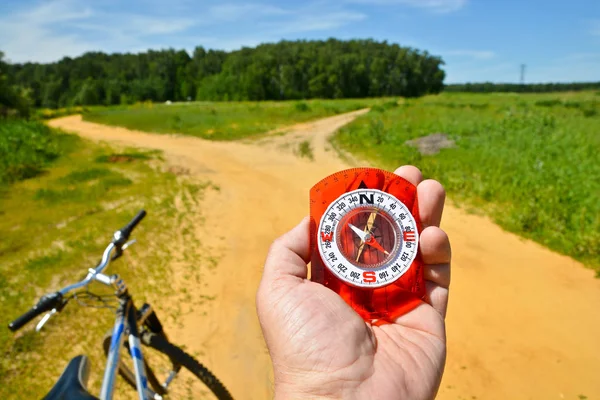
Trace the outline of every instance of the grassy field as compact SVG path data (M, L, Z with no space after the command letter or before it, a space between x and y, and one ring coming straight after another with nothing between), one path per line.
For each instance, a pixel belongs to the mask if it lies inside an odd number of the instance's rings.
M124 107L113 107L102 109L93 109L83 114L85 120L104 124L113 125L150 132L163 133L180 133L215 140L233 140L257 135L292 124L334 115L367 107L374 104L382 103L382 99L361 99L357 100L321 100L274 102L243 102L221 103L215 102L170 104L141 104Z
M112 326L114 315L110 310L80 307L75 300L71 301L62 313L52 318L38 335L33 330L36 322L31 323L15 335L6 328L7 323L31 307L42 294L54 291L83 277L89 267L94 266L115 229L124 225L141 208L148 210L148 216L133 234L139 242L108 269L107 273L118 273L125 279L138 305L147 300L156 307L168 326L172 326L180 312L178 304L200 304L205 298L185 298L188 294L182 293L179 300L165 302L164 297L171 288L162 283L171 276L170 262L189 267L187 279L199 282L202 262L199 257L189 215L198 211L196 206L204 191L216 189L208 183L194 182L169 170L158 153L132 149L117 151L109 147L90 143L73 136L39 128L42 136L24 133L29 127L35 132L40 126L15 123L25 144L21 146L24 160L34 157L37 151L31 140L42 137L52 150L50 157L43 156L35 178L4 185L0 198L0 312L4 317L0 337L0 349L3 355L0 365L0 399L41 398L51 387L70 358L78 354L88 354L92 363L91 387L94 392L98 392L105 360L100 348L104 333ZM132 393L121 383L118 395L128 399ZM91 291L107 294L112 291L95 285L90 286ZM2 129L8 130L6 123Z
M333 139L334 144L388 169L404 164L414 164L422 169L425 176L441 180L454 202L484 211L505 229L532 239L550 248L578 259L600 271L600 161L600 94L592 92L534 95L491 94L446 94L405 101L398 105L376 106L367 114L341 130ZM406 144L408 140L418 139L436 133L442 133L455 142L454 147L442 149L437 155L422 155L417 149Z

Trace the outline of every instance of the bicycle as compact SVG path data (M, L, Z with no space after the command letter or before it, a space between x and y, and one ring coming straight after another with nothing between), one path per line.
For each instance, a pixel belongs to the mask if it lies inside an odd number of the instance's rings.
M86 290L91 282L96 281L115 289L115 293L118 303L114 328L104 339L103 346L107 361L99 399L87 391L87 383L89 375L89 361L85 355L79 355L71 360L54 386L46 396L44 400L112 400L115 384L117 371L125 381L135 389L140 400L161 399L168 395L170 385L183 367L187 369L200 380L221 400L231 400L232 396L220 381L207 368L181 349L170 342L157 315L149 304L144 304L141 308L137 309L124 281L116 274L110 276L102 273L110 263L122 256L124 250L137 241L128 239L133 230L147 214L142 209L126 226L115 232L111 242L104 251L101 260L95 268L90 268L85 278L56 292L43 296L36 305L9 325L10 331L16 331L42 313L47 312L37 325L35 330L39 331L53 315L63 310L69 301L77 297L77 293L102 299ZM161 384L156 375L143 356L141 344L168 357L171 371ZM122 348L126 349L133 361L134 372L122 361L120 352ZM128 336L128 342L124 341L124 336ZM79 290L86 287L85 293Z

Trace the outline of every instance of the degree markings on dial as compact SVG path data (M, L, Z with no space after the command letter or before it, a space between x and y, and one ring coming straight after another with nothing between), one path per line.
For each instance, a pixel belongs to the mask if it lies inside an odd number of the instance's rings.
M336 276L344 281L364 287L381 287L393 282L404 274L410 267L418 249L418 233L415 220L406 205L388 193L383 192L376 189L360 189L341 196L330 204L323 216L318 229L322 233L326 232L323 228L326 224L330 226L328 232L333 233L332 241L326 241L320 234L318 239L320 252L323 260L330 271ZM349 260L341 246L339 229L344 218L355 209L364 208L368 211L369 207L381 210L383 214L390 218L395 230L396 246L391 258L383 259L376 269L365 269L359 265L354 265L353 260ZM410 230L415 232L415 241L405 241L403 232ZM367 276L366 271L374 271ZM362 228L362 224L358 224L357 228ZM327 257L333 252L334 256ZM343 207L339 206L344 201ZM332 213L336 213L331 219ZM403 219L398 216L404 215Z

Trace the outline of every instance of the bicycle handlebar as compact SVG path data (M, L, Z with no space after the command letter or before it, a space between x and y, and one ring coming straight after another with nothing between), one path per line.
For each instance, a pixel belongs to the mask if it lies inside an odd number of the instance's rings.
M134 229L143 219L147 214L145 210L141 210L128 224L119 230L114 233L113 239L113 243L119 247L123 245L128 239Z
M56 292L51 294L43 296L35 306L9 324L9 329L14 332L22 327L33 319L39 315L43 313L51 310L55 308L62 308L63 302L63 296L60 292Z
M82 281L68 286L57 292L43 296L36 305L8 325L9 329L14 332L22 327L40 314L56 309L59 311L63 308L67 301L63 297L71 291L87 285L93 280L97 280L105 284L110 285L110 278L101 272L107 267L111 260L110 256L113 250L117 250L118 257L124 249L124 246L135 227L141 222L146 215L146 210L141 210L127 225L114 233L112 242L105 248L102 259L96 268L90 268L87 275Z

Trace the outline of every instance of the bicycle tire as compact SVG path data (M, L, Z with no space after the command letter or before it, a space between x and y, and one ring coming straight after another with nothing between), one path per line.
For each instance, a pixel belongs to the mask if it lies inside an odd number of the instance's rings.
M163 336L146 331L142 333L143 337L142 344L152 348L168 357L172 360L192 373L220 400L233 400L232 395L215 375L205 366L179 347L171 343ZM151 368L144 359L148 381L157 393L161 395L166 394ZM136 387L135 377L128 368L119 368L119 373L126 382L135 389ZM106 335L104 343L110 343L111 335Z

